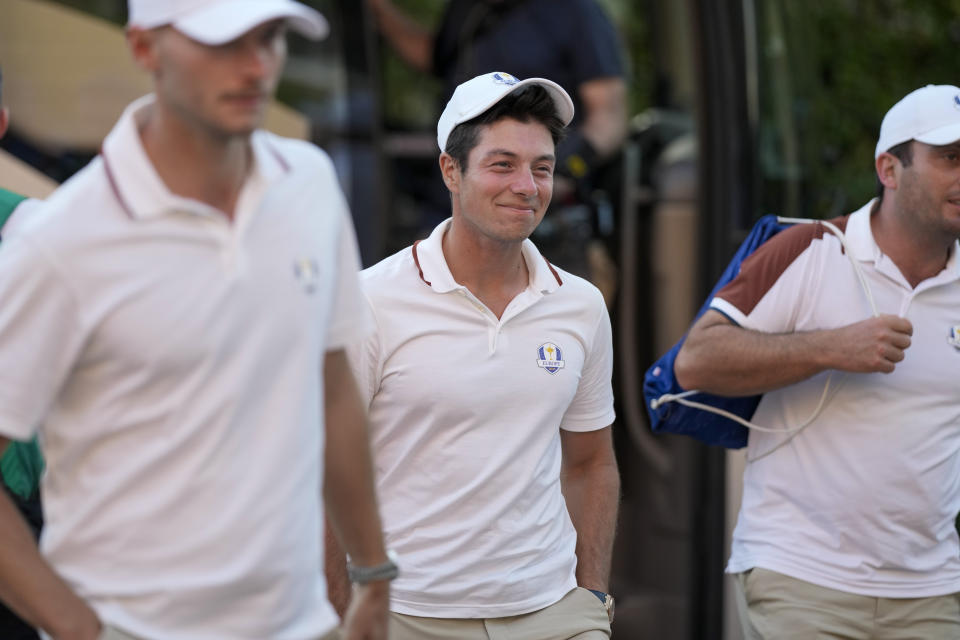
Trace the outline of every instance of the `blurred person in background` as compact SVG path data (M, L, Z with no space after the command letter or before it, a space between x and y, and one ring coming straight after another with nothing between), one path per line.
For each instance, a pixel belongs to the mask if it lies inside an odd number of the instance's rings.
M277 137L259 129L285 60L287 26L316 39L327 33L327 22L315 11L290 0L236 3L232 0L129 0L128 44L137 63L152 76L155 93L131 104L104 142L101 155L61 187L19 228L0 253L0 360L11 365L0 373L0 445L31 438L39 428L48 467L43 479L45 524L39 552L11 501L0 496L0 599L56 640L197 638L329 640L340 637L323 576L323 507L363 578L343 625L347 640L385 639L390 580L397 568L385 553L374 491L364 413L343 349L364 336L371 324L358 290L356 238L330 159L312 144Z
M35 540L39 538L43 520L39 486L44 464L36 437L26 442L15 441L10 443L0 460L0 473L7 495L14 503L28 525ZM17 223L32 209L40 202L5 189L0 183L0 240L14 233ZM36 630L21 619L7 607L0 604L0 638L12 640L36 640L38 636ZM0 140L4 137L9 126L10 114L3 101L3 75L0 67Z
M619 152L627 133L627 96L624 65L617 31L596 0L449 0L437 30L434 34L402 12L391 0L367 0L382 34L399 56L414 68L442 79L444 105L457 85L480 74L507 69L519 78L538 77L552 78L572 96L577 114L564 141L558 147L552 211L534 236L545 255L568 270L591 279L610 301L615 289L615 270L600 238L612 232L611 214L594 202L597 172ZM446 195L438 183L438 203L442 203Z

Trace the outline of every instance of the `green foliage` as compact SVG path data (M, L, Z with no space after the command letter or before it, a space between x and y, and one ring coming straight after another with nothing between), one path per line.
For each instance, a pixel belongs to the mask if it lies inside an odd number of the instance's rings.
M628 102L630 115L637 114L651 106L654 73L653 49L647 13L644 9L646 3L639 3L634 0L599 0L618 30L624 51L624 58L627 64Z
M926 84L959 84L954 49L960 39L960 0L767 0L756 2L757 13L761 108L761 173L765 181L761 199L761 210L821 217L839 215L853 210L872 196L875 189L873 153L882 118L887 109L907 93Z
M393 51L386 42L381 40L380 59L382 74L383 115L388 127L402 129L432 129L439 114L437 110L441 88L438 80L407 65ZM435 0L395 0L394 4L405 13L431 32L437 27L441 18L445 3Z

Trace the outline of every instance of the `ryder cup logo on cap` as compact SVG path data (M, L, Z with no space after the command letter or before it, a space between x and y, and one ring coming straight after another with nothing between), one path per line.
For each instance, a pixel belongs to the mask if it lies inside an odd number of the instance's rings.
M928 85L910 93L893 106L884 117L875 153L875 158L901 143L913 140L932 145L944 145L960 140L960 88L950 85Z
M565 90L554 82L541 78L532 78L520 80L508 73L502 72L492 72L474 78L458 86L451 97L439 119L437 127L437 139L440 150L445 151L447 140L451 132L457 125L479 116L510 93L528 85L536 84L546 89L554 103L558 116L564 125L568 125L574 116L573 102Z
M330 27L322 15L313 9L292 0L128 0L129 17L128 26L149 29L170 25L191 39L206 45L220 45L236 39L261 24L277 19L285 19L292 29L311 39L320 39L327 35Z

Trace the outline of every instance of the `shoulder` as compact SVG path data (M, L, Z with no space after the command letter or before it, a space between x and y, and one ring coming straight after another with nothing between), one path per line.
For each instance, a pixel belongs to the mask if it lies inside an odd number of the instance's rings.
M334 173L334 166L330 156L322 149L309 141L283 137L264 130L258 130L255 134L268 150L276 154L285 165L295 170L319 170Z
M595 0L563 0L559 4L563 6L562 13L566 15L566 20L582 28L587 25L594 26L597 22L607 25L612 26L607 11ZM557 11L558 8L555 3L550 0L540 2L543 6L550 5L553 11ZM572 17L587 21L586 24L580 24L575 20L571 20Z
M812 248L823 246L821 242L826 238L836 240L836 246L840 246L839 240L820 222L795 224L776 234L744 260L744 269L755 263L762 263L775 272L781 272L803 254ZM843 232L850 216L843 216L826 221L839 228Z
M361 271L359 275L362 289L371 299L380 298L388 296L403 296L409 287L415 287L419 284L428 289L427 284L420 278L419 270L413 258L412 246L408 246L403 249L367 268Z
M26 233L37 239L46 239L54 243L59 239L66 241L82 232L88 232L93 229L101 228L104 222L114 219L121 219L124 213L118 196L111 185L101 159L97 157L64 183L45 200L28 200L21 206L29 209L28 215L21 216L18 210L18 233Z
M598 288L586 279L571 273L550 263L562 283L558 291L563 297L576 299L579 303L596 312L605 311L606 305L602 294Z

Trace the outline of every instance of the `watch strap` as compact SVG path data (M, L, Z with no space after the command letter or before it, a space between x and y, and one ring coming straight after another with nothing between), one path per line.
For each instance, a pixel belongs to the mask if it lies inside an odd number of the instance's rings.
M349 580L353 583L360 585L366 584L372 582L395 579L399 574L399 568L396 562L396 556L392 551L388 551L386 561L377 565L366 567L360 567L348 562L347 567Z

